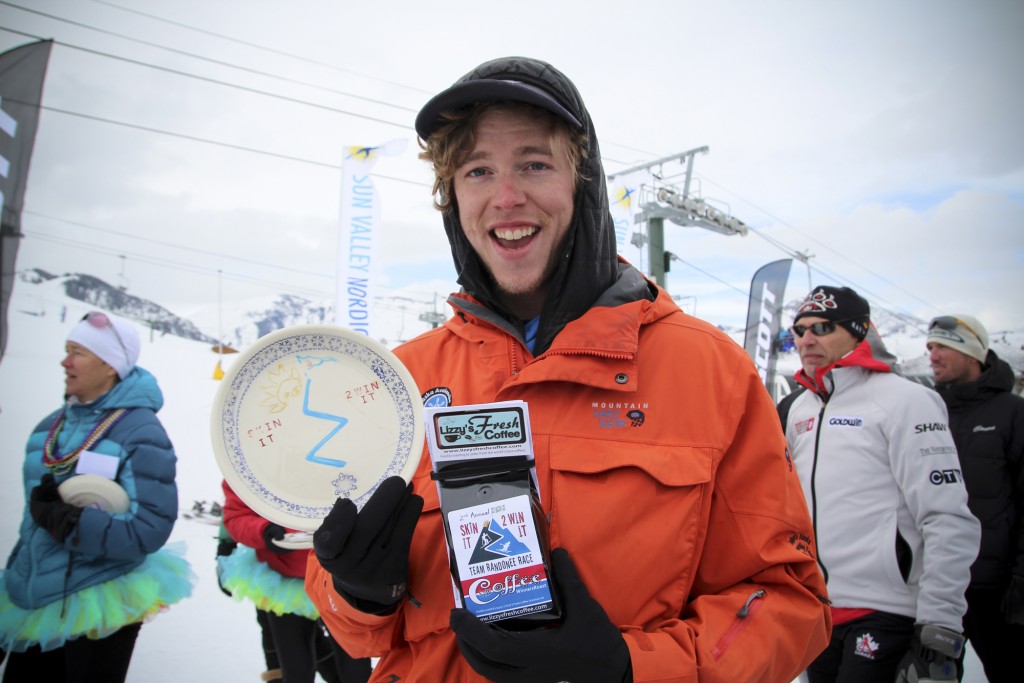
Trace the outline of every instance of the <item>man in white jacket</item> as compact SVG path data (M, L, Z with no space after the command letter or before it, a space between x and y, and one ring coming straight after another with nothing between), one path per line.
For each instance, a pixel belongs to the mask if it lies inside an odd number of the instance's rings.
M957 661L963 651L962 618L966 608L964 594L979 546L980 526L968 509L966 492L943 401L933 391L892 373L889 366L875 358L866 339L870 324L869 303L850 288L821 286L813 289L798 309L792 329L802 365L795 378L805 389L779 405L786 436L814 521L818 555L832 604L833 632L829 646L806 671L811 683L859 680L884 681L957 680Z

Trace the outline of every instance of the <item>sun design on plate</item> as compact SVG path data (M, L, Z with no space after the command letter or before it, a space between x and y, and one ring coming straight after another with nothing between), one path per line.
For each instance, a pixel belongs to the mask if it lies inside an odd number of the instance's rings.
M290 368L279 362L276 367L268 372L270 385L260 385L265 395L260 404L269 407L271 413L279 413L286 408L290 400L301 395L302 383L297 370L294 366Z

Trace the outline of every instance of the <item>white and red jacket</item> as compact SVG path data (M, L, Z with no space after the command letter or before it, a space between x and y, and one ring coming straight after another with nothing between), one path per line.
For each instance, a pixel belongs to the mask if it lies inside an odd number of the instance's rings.
M866 340L829 368L818 370L815 382L800 370L796 379L808 389L792 402L784 429L814 522L819 562L824 573L833 607L877 610L913 617L917 623L937 625L960 633L966 605L964 594L979 546L980 525L967 507L967 495L943 400L934 391L890 372L889 367L874 358Z

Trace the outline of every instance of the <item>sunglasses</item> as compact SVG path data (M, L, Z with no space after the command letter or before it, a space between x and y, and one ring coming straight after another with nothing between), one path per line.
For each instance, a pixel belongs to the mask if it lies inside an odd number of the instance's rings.
M94 327L98 329L109 328L113 333L124 353L129 366L132 365L129 353L117 330L110 319L105 313L95 311L86 314L81 320L87 322Z
M817 322L810 325L806 325L794 324L790 329L797 337L802 338L806 332L810 331L817 337L822 337L833 333L836 329L838 323L845 322L853 319L843 319L845 320Z
M955 331L959 326L963 327L976 337L984 348L985 344L978 333L966 323L960 319L954 316L940 316L932 320L929 325L929 330L937 328L951 332Z

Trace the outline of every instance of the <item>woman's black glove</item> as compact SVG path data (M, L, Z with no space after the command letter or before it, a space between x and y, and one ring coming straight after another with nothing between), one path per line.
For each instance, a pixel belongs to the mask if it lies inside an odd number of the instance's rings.
M450 623L462 655L477 673L497 683L555 683L561 681L585 681L589 683L632 683L632 670L628 647L618 628L612 624L603 608L589 594L566 550L559 548L552 551L551 559L555 582L563 599L564 621L559 626L525 631L508 631L495 624L483 623L466 609L452 609Z
M63 501L58 491L58 487L52 473L45 473L41 479L40 484L32 489L30 493L29 508L32 518L40 527L44 529L58 542L63 542L71 532L77 524L83 509Z
M381 615L390 612L406 594L409 568L409 551L414 530L423 506L423 498L412 493L412 486L396 475L383 481L359 512L351 500L340 497L313 537L314 551L320 563L332 576L335 589L352 605L363 612Z
M291 550L277 545L274 541L283 539L286 532L283 526L273 523L269 523L264 529L262 536L266 549L274 553L281 554L291 552Z

